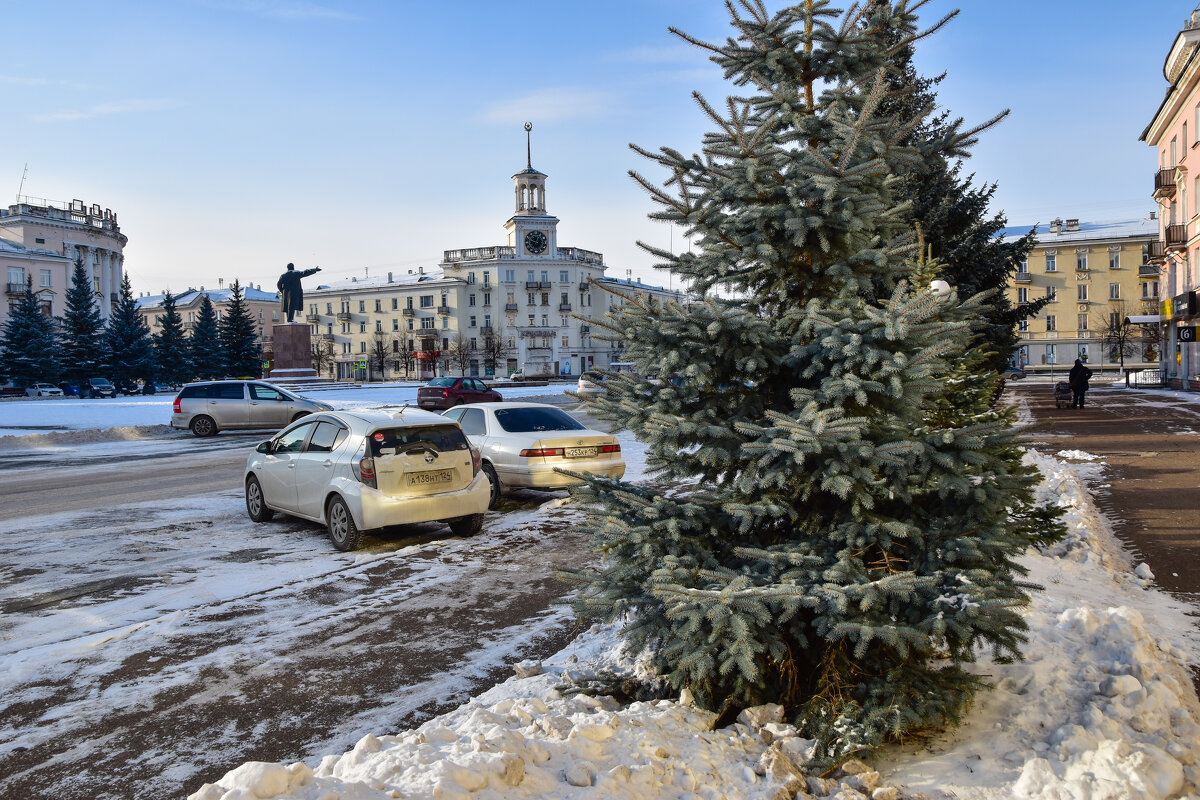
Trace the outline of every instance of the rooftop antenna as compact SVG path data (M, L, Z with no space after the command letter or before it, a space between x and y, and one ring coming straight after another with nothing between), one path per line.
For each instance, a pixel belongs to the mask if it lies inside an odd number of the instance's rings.
M532 170L531 161L531 131L533 126L531 122L526 122L524 125L524 129L527 135L527 170Z
M27 161L24 166L24 170L19 186L16 198L16 202L19 203L23 192L23 185L26 179L28 170L28 166Z

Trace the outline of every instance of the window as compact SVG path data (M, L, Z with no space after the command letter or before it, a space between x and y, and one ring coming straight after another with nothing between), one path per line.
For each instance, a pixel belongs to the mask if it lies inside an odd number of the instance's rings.
M478 326L476 324L477 318L473 315L469 317L469 327L474 328Z
M472 307L476 306L476 295L474 294L469 295L469 300L468 305Z
M1121 266L1120 261L1120 251L1112 251L1109 255L1109 269L1120 269Z
M561 270L559 274L559 278L560 282L565 283L569 283L569 272L566 270Z
M561 344L563 348L569 347L569 336L565 333L561 338Z
M374 310L378 313L382 312L382 299L376 299L374 302Z
M1019 333L1024 333L1028 332L1029 324L1028 319L1020 319L1017 324L1017 329Z
M1046 287L1046 297L1049 302L1055 302L1057 293L1056 287L1052 286Z
M1057 363L1057 350L1056 345L1047 345L1045 355L1045 363L1052 364Z
M350 322L343 322L340 327L341 333L344 334L350 334Z
M366 305L365 300L360 300L358 304L359 306L359 313L366 313Z
M504 280L507 282L515 282L515 270L511 269L506 269L504 275Z
M392 331L399 331L399 320L393 317L392 322Z
M361 341L360 344L360 353L366 353L367 351L367 344L365 341Z
M527 293L527 305L531 306L536 305L536 293Z
M1056 315L1048 315L1045 317L1046 331L1048 332L1052 332L1057 330L1056 321Z
M542 270L540 273L540 278L541 282L545 283L549 283L549 274L548 270Z
M1087 331L1089 330L1088 323L1088 314L1079 314L1077 320L1077 330L1081 332Z
M18 284L24 287L25 281L25 277L24 268L18 267L8 267L8 284Z
M434 329L434 318L429 317L421 319L421 329Z
M422 295L419 299L420 308L432 308L434 304L434 299L432 295Z
M482 302L483 306L490 306L491 304L490 296L490 292L483 292L483 300Z
M367 324L365 321L361 322L360 323L360 333L365 333L367 330Z
M351 342L342 342L342 350L343 354L351 354Z
M1024 287L1019 287L1017 290L1017 300L1018 304L1023 304L1028 303L1028 288Z
M1077 253L1077 264L1076 269L1079 271L1086 271L1088 268L1087 252L1083 253Z
M411 317L408 320L408 330L414 330L414 321Z
M1174 168L1177 164L1177 139L1173 137L1170 142L1169 149L1169 167Z
M391 300L391 310L398 310L398 298L394 297Z
M1117 300L1121 298L1121 294L1120 291L1121 287L1119 283L1109 283L1109 300Z
M1086 301L1089 299L1088 292L1088 284L1082 283L1077 285L1077 299L1080 301Z
M541 306L549 306L549 293L544 291L541 295Z
M475 273L471 271L468 275L468 284L473 284L476 282L475 277Z
M1109 316L1109 329L1115 331L1121 327L1121 318L1120 314L1116 312L1112 312Z
M329 302L326 305L327 311L326 309L326 313L327 315L331 315L333 314L332 309L332 304L333 303Z
M1047 254L1045 258L1046 258L1046 272L1056 272L1056 254Z
M541 315L541 327L548 327L548 315Z
M375 320L375 332L382 332L383 328L382 327L382 320Z
M36 238L35 239L35 243L38 244L45 244L45 239L40 237Z
M527 270L527 282L534 282L537 280L535 276L535 270Z
M442 320L442 329L449 329L449 316L443 316L441 322Z
M52 286L52 272L48 269L40 269L40 286L44 288L48 288Z

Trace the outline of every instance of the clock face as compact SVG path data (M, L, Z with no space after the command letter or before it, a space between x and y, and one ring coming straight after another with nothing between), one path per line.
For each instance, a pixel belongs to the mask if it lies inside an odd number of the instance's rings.
M524 240L525 249L530 253L535 254L541 254L546 250L548 242L546 235L542 232L537 230L533 230L526 233Z

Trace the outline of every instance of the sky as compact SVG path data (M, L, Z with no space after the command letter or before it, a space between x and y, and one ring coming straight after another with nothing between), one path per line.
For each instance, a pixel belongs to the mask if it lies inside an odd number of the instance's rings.
M653 204L628 171L662 176L627 145L696 151L709 124L690 95L696 89L717 103L734 90L702 53L667 31L672 24L704 40L721 41L732 31L719 0L575 0L567 2L356 0L110 0L104 3L59 0L52 16L42 3L0 0L0 95L5 123L0 155L0 205L22 196L64 204L76 198L114 211L126 236L125 267L137 292L175 291L234 280L271 287L288 262L322 268L324 281L436 266L445 250L505 244L503 225L513 211L512 175L526 166L525 121L532 122L532 164L547 175L547 210L559 218L559 244L603 252L612 276L673 285L636 241L678 251L688 246L682 230L646 220ZM943 108L976 124L1007 108L1011 116L983 135L966 167L981 183L998 183L993 208L1017 226L1062 216L1097 221L1147 216L1156 158L1139 138L1165 94L1162 61L1195 2L1163 0L1142 4L1104 0L930 1L921 12L928 25L960 6L958 18L918 46L916 64L924 75L948 74L937 92Z

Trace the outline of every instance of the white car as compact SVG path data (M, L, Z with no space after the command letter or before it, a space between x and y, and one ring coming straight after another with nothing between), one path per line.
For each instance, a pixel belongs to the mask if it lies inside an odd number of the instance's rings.
M559 407L536 403L503 402L472 404L448 409L443 415L459 423L473 446L481 451L483 473L487 476L491 489L490 507L496 507L502 494L513 488L562 488L579 482L576 478L556 472L556 467L578 472L589 472L619 479L624 475L625 465L617 439L610 434L587 428Z
M63 396L63 392L61 388L45 383L33 383L26 387L26 396L31 397L59 397Z
M359 548L363 532L394 525L444 520L456 535L469 536L479 531L490 500L489 482L482 474L479 451L471 447L458 424L437 414L409 408L399 412L322 412L303 417L259 445L247 461L244 483L247 514L256 522L267 522L278 512L325 524L334 547L346 551Z
M605 380L599 373L593 372L583 372L578 379L575 394L583 396L599 395L605 391L604 386Z

